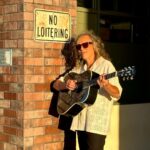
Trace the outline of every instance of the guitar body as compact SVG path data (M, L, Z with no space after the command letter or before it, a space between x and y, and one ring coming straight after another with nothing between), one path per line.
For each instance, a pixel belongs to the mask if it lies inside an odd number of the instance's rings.
M91 105L94 103L97 96L97 92L99 88L100 87L96 84L89 86L89 81L98 77L99 77L99 74L96 73L91 71L85 71L85 72L81 74L73 73L75 72L70 73L66 76L65 80L72 79L77 80L77 82L78 88L73 91L65 90L60 91L59 94L57 106L57 110L60 115L65 115L74 116L78 114L86 105Z

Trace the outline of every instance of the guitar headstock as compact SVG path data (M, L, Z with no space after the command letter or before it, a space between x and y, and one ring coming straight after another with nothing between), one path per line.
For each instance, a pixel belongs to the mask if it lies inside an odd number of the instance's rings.
M127 67L123 67L125 68L119 71L118 72L118 76L122 77L123 80L133 80L136 73L135 66L131 66Z

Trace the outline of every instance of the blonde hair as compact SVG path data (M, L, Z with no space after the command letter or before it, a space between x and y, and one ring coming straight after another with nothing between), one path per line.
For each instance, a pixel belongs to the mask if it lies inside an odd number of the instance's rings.
M95 60L99 58L101 56L108 60L110 60L110 56L109 55L106 51L104 47L104 44L101 38L98 36L92 31L86 31L78 35L75 39L74 50L75 48L75 46L79 38L86 35L90 37L93 43L93 45L95 53ZM76 57L77 59L76 65L80 65L84 63L84 61L81 57L79 53L79 51Z

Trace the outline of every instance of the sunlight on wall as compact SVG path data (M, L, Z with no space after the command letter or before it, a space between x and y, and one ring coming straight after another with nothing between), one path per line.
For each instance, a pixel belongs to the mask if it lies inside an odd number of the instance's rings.
M114 105L112 113L111 122L110 131L106 139L104 150L150 150L150 146L149 142L150 136L150 103L143 103L139 104L119 105L118 104ZM79 150L78 146L78 142L77 145L77 150Z
M113 108L112 113L111 122L109 134L107 136L105 144L104 150L119 150L119 105L115 105Z

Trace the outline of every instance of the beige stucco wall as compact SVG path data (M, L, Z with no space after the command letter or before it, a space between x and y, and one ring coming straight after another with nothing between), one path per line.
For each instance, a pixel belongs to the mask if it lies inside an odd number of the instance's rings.
M142 103L144 104L140 104L120 105L114 105L111 121L111 129L109 134L106 140L105 150L150 150L150 107L150 103Z
M80 7L78 7L77 10L77 33L79 33L83 32L87 30L93 30L96 34L98 31L99 27L99 23L98 23L99 21L97 11L91 10L86 8Z
M111 121L111 126L110 131L106 139L106 142L104 150L150 150L150 141L149 143L150 137L150 103L145 103L144 104L140 104L120 105L114 105ZM77 150L79 150L78 145L77 146Z

